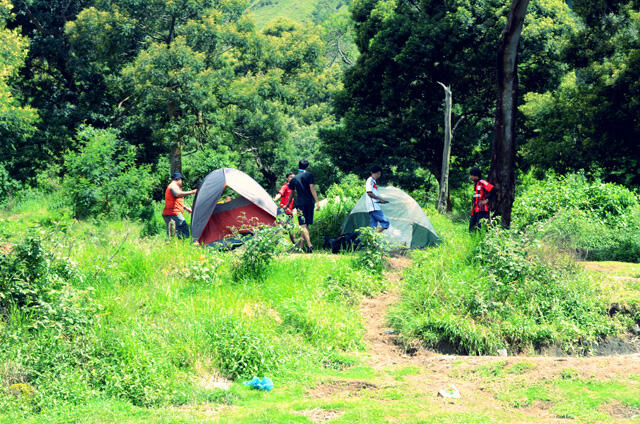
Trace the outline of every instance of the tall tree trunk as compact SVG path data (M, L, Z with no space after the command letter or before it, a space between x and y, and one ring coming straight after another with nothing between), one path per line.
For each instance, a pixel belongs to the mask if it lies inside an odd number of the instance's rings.
M439 193L437 201L437 211L444 214L447 210L447 201L449 197L448 183L452 134L451 125L452 94L449 86L445 86L442 82L438 82L443 88L445 92L444 128L444 143L442 161L442 168L440 182Z
M170 155L170 164L171 174L178 172L182 173L182 143L176 143L171 146Z
M511 213L515 195L515 122L517 110L517 59L518 47L529 0L513 0L507 23L503 32L497 55L497 71L498 93L494 138L491 153L491 168L489 176L489 180L496 186L497 194L493 209L501 218L502 227L509 228L511 220Z

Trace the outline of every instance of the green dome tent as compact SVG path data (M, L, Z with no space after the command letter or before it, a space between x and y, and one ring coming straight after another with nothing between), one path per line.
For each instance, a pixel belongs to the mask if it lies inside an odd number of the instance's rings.
M379 196L390 203L380 205L382 210L390 222L390 228L383 232L386 241L395 245L400 245L410 248L419 248L437 245L440 240L428 218L415 200L400 189L391 186L387 187L379 187L378 192ZM348 216L343 226L342 233L353 233L357 228L369 226L369 216L366 206L367 193L364 193Z

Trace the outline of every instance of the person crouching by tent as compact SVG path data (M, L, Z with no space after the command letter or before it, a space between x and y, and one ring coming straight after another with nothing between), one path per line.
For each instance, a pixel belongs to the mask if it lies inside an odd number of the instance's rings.
M370 227L377 228L377 232L381 232L389 228L390 223L382 211L380 205L388 203L388 202L378 196L378 190L377 181L380 177L383 169L377 164L370 169L371 175L366 181L365 188L367 196L368 196L366 204L370 219Z
M489 202L493 201L496 192L493 185L483 179L479 168L473 167L470 171L470 179L474 184L474 190L472 208L472 214L470 220L469 231L471 232L481 228L481 219L490 219L489 208Z
M192 211L189 207L184 205L184 197L197 193L197 189L189 191L181 191L183 177L181 173L176 172L171 175L172 180L165 191L165 206L162 215L167 226L167 236L172 236L171 226L173 221L175 228L175 232L180 239L184 238L188 238L190 234L188 225L183 215L183 210L187 210L190 214Z
M310 240L309 231L308 227L313 223L314 207L319 211L320 207L314 183L314 175L308 171L309 163L307 160L300 160L298 174L292 178L288 185L294 192L295 202L295 206L298 212L298 219L301 230L302 236L300 244L305 252L311 252L313 247ZM306 246L303 245L306 241Z
M289 186L290 181L294 178L294 172L288 172L286 175L286 182L282 186L277 194L274 198L275 203L276 202L280 201L278 207L277 216L284 215L286 216L286 223L290 223L293 215L293 199L292 190ZM289 231L289 236L293 244L295 244L295 239L293 233Z

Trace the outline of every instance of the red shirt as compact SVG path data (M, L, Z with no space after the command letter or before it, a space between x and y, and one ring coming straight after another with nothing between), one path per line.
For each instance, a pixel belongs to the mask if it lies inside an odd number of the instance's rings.
M488 202L482 206L480 202L484 200L488 200L489 193L494 189L494 185L491 184L485 180L479 180L475 182L474 190L472 212L474 214L480 212L489 212L489 206Z
M180 197L180 198L175 197L171 192L171 183L167 188L165 192L165 207L161 215L168 215L170 216L175 215L179 215L183 213L184 205L184 199Z
M291 198L292 190L286 183L282 186L279 192L280 196L280 203L279 207L285 210L288 215L292 215L292 203Z

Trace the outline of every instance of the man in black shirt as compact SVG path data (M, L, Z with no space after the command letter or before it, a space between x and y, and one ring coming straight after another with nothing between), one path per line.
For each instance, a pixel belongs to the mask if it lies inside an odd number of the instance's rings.
M310 240L308 226L313 224L314 204L319 211L319 206L318 199L314 184L314 176L311 172L307 171L310 163L306 160L300 160L298 174L289 182L289 186L293 191L295 198L295 204L298 211L298 219L302 234L301 245L306 241L305 251L310 252L313 248Z

